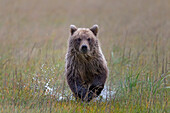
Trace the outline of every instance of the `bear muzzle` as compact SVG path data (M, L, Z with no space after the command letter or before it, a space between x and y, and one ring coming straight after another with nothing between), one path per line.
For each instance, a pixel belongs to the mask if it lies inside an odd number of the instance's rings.
M81 51L84 55L85 54L88 52L88 48L87 45L82 45L81 47Z

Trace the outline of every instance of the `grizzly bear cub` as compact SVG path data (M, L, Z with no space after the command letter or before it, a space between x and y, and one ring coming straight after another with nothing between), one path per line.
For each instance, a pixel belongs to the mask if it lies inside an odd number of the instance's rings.
M68 84L71 90L76 98L78 97L83 101L89 102L91 100L95 97L96 97L100 94L104 87L105 82L108 75L108 70L106 61L104 56L101 50L98 39L97 38L98 29L98 25L95 25L91 28L78 28L74 25L71 25L70 28L71 35L69 39L68 46L68 50L66 56L66 65L65 70Z

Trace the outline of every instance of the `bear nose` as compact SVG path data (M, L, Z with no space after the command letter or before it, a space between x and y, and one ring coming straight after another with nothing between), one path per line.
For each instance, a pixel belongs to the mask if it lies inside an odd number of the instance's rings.
M81 49L83 53L87 53L87 46L86 45L82 45Z

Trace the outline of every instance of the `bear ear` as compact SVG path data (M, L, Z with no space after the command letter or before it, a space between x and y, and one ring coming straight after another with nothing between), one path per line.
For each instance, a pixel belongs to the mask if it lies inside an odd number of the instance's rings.
M90 29L93 33L96 37L98 32L99 27L96 23L95 25L93 25Z
M78 28L74 25L70 25L70 31L72 36L73 34L77 29Z

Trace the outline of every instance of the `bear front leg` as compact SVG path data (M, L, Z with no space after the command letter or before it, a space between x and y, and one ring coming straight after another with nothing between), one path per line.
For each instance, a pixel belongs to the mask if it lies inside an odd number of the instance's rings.
M90 86L89 89L88 98L85 99L88 101L89 101L93 99L95 97L99 96L104 87L104 84L106 80L106 76L96 76L94 80Z
M94 98L95 97L99 96L104 87L104 84L98 85L97 86L93 84L92 84L89 89L88 92L89 93L85 96L84 100L88 102Z
M82 85L82 84L78 78L72 78L68 79L68 85L69 85L71 89L74 94L74 95L77 99L78 96L83 102L86 95L87 95L88 87L84 85Z

